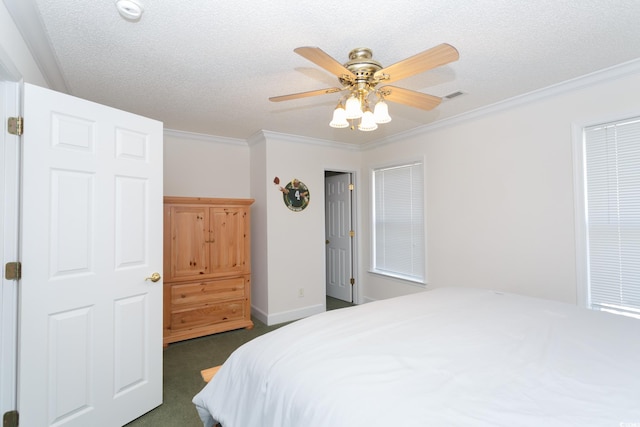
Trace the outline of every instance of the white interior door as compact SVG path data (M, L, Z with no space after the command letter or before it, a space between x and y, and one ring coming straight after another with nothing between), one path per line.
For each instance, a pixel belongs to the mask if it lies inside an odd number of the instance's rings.
M162 123L25 83L24 94L23 175L21 241L22 277L20 288L19 365L18 372L18 408L21 426L121 426L160 404L162 400L162 281L144 280L155 272L162 272Z
M352 303L352 286L350 281L353 276L352 269L352 238L350 234L351 228L351 205L350 174L345 173L325 177L325 230L326 238L326 291L328 296L340 299Z

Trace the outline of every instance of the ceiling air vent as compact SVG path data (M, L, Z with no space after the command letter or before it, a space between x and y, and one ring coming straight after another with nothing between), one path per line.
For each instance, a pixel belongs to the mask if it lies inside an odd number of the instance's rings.
M459 96L463 95L464 93L460 91L456 91L456 92L451 93L443 97L445 99L450 100Z

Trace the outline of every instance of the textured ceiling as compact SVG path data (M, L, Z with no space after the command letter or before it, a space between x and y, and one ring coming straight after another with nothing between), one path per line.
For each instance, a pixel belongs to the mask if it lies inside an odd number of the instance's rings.
M287 1L140 0L145 10L139 22L125 21L117 12L114 0L4 0L53 88L86 99L163 121L165 128L244 140L263 130L357 144L373 141L640 58L640 0L449 0ZM425 111L389 102L392 121L372 133L330 128L328 123L339 96L332 94L277 103L268 102L268 97L337 86L337 78L292 51L298 46L318 46L343 64L351 48L370 47L376 60L386 66L442 43L449 43L460 51L460 61L393 83L398 86L439 96L461 91L465 94L443 103L433 111Z

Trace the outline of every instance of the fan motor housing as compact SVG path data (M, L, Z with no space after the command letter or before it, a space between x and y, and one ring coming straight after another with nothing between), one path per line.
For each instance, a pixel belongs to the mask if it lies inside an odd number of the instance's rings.
M368 48L355 48L349 54L349 58L350 60L343 65L356 76L355 83L369 82L372 80L374 73L383 68L381 64L372 58L372 50ZM340 82L344 85L348 85L353 83L340 78Z

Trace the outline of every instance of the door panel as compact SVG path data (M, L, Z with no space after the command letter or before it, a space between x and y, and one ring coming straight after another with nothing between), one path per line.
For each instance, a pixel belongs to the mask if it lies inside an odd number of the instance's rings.
M244 258L244 239L240 237L245 228L243 223L245 218L241 210L237 209L223 208L211 208L211 222L210 226L211 234L211 270L221 274L227 274L236 271L240 273L244 272L245 265L241 262Z
M92 410L91 390L95 388L95 378L92 374L93 352L93 329L92 325L96 310L90 307L81 307L49 315L47 349L48 347L48 380L43 386L48 388L50 395L48 399L48 414L47 425L63 422L72 417L76 417ZM25 414L22 419L29 415Z
M146 222L149 208L146 204L149 199L147 180L130 177L115 177L116 194L115 199L115 211L116 215L115 222L115 243L116 269L143 265L148 257L146 244L148 240Z
M94 215L93 211L95 194L94 174L81 171L54 169L51 173L51 205L49 222L50 238L50 278L77 276L78 274L94 273L94 264L93 260L94 252L89 249L93 246L92 241L95 237L93 233L94 227L93 221ZM46 222L46 217L41 219Z
M38 87L25 84L24 109L22 219L21 230L23 273L20 291L19 375L18 404L21 425L91 426L104 427L125 424L157 406L162 402L162 281L155 283L145 279L162 268L162 123Z
M207 242L208 230L208 208L198 207L172 207L170 213L173 226L168 229L174 230L171 236L171 278L176 279L194 277L208 273L207 266L208 266L209 246Z
M147 379L147 375L145 371L145 348L149 338L145 326L146 313L149 309L149 298L144 295L135 295L114 302L115 325L114 330L114 352L115 356L114 383L115 398L118 398L131 389L144 384Z

